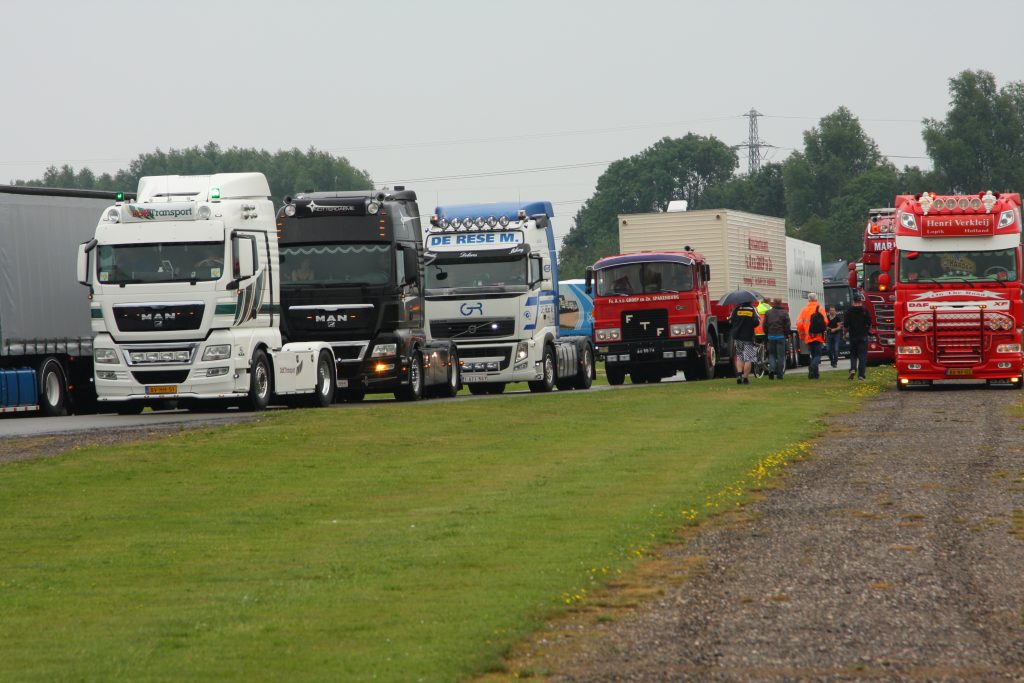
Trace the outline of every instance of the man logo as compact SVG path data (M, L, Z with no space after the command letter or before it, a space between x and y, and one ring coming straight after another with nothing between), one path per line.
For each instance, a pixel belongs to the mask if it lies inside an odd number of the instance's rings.
M329 328L335 328L338 322L347 322L349 318L349 314L317 314L314 318L314 322L326 325Z
M149 313L143 313L139 315L140 321L148 321L152 322L154 328L162 328L165 321L172 321L176 319L176 313L157 313L153 314Z

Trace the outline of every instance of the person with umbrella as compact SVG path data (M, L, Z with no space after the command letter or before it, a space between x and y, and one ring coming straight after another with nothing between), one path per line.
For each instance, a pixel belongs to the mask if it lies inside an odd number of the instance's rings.
M760 319L754 306L756 300L752 294L734 309L730 318L731 337L734 345L734 360L737 377L737 384L749 384L749 377L753 364L757 356L757 348L754 340L755 330L760 324Z

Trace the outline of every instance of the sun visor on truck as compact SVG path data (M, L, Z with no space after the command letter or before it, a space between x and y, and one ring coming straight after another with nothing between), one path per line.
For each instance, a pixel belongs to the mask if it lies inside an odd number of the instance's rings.
M427 235L425 247L427 252L437 263L450 263L471 260L483 262L506 261L526 257L531 251L520 230L506 231L461 232L451 233L431 233Z

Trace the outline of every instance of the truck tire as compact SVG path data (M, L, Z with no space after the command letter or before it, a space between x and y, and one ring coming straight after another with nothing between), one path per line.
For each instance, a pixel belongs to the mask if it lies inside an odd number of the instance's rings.
M713 338L709 335L702 354L688 360L684 372L686 381L702 381L711 379L714 376L716 361L717 363L715 347L713 343Z
M307 398L307 402L310 407L328 407L334 402L336 384L334 373L334 362L331 356L326 350L320 350L317 366L317 379L315 389L312 395Z
M594 356L592 348L588 342L585 347L579 366L578 372L573 384L573 388L580 390L587 390L592 386L594 365Z
M477 396L482 395L486 395L489 393L488 388L485 383L472 383L468 385L471 394Z
M534 393L547 393L552 391L557 380L555 368L555 363L554 352L550 346L545 346L542 358L542 379L528 382L529 390Z
M339 394L341 400L347 403L357 403L362 402L365 398L366 392L366 388L360 384L356 386L351 386L344 390Z
M67 386L63 369L59 360L48 356L41 364L38 371L38 400L41 415L50 417L68 415L67 405L68 401Z
M625 381L626 371L618 366L614 366L610 367L606 365L605 368L605 372L609 385L616 386L622 385Z
M395 399L402 401L417 401L423 398L423 366L422 357L418 351L414 351L409 364L408 373L408 381L407 385L394 392Z
M250 368L250 387L248 395L242 400L241 405L242 410L255 412L264 410L269 406L272 390L272 374L269 360L265 352L261 349L257 349L253 356Z
M448 398L456 396L461 388L461 380L459 360L457 353L454 348L450 352L446 383L437 390L437 397Z

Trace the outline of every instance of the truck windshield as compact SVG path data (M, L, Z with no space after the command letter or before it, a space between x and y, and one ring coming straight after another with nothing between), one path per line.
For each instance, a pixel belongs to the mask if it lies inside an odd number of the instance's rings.
M852 291L848 285L844 283L840 285L824 285L824 302L826 308L835 307L837 311L842 312L852 304Z
M339 243L335 244L299 245L280 246L281 281L283 285L386 285L392 281L392 249L390 244Z
M998 250L976 251L913 252L900 251L899 263L900 283L982 282L1012 282L1018 280L1016 248Z
M526 291L528 286L527 260L521 258L513 261L470 261L451 263L433 263L426 268L426 289L483 288Z
M663 261L665 262L642 262L606 268L597 271L596 279L597 285L596 290L597 296L619 296L654 293L689 291L693 289L693 275L691 266L680 263Z
M220 279L224 273L224 260L227 246L222 242L176 242L170 243L132 244L126 245L103 245L98 248L98 281L105 284L156 283L183 281L211 281Z
M879 276L882 272L878 264L863 264L863 286L866 291L880 291L878 281ZM889 273L891 281L892 275L892 270L890 267Z

